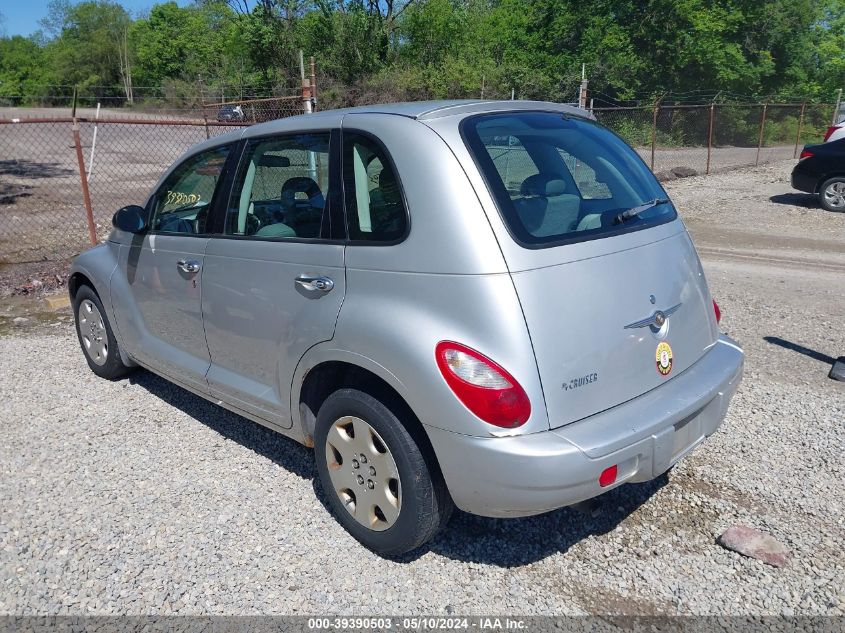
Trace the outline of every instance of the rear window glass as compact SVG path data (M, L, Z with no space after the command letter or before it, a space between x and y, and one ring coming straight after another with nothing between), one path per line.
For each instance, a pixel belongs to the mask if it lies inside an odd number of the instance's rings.
M591 121L557 113L531 112L513 112L472 117L463 123L464 136L509 229L518 242L533 247L597 238L664 223L676 218L676 212L661 186L639 156L615 134Z

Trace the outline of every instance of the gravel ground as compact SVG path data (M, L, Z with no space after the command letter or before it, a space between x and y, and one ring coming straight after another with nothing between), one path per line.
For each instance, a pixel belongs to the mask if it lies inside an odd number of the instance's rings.
M826 379L832 357L845 354L845 216L823 212L789 190L790 160L756 169L668 183L700 249L712 291L723 309L723 326L748 352L745 378L721 430L666 476L652 483L624 486L603 496L589 514L568 508L528 520L492 520L457 513L444 534L419 553L399 561L383 561L358 545L330 516L321 501L310 451L144 372L113 384L95 378L85 365L66 313L33 320L31 326L0 328L0 398L4 403L0 460L0 612L19 614L249 614L339 613L392 614L845 614L845 533L842 485L845 384ZM790 564L779 570L718 547L714 538L737 522L770 532L792 550Z

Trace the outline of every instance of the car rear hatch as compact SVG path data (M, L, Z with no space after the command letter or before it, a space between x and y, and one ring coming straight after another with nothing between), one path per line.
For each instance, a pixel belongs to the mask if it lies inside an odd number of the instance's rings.
M514 273L512 277L532 340L552 429L575 421L622 403L666 383L692 365L716 342L712 304L695 251L685 230L672 236L638 247L596 257Z
M717 340L718 334L712 303L697 254L686 231L662 188L637 155L614 134L590 121L545 112L482 115L465 119L461 131L499 210L513 242L503 249L531 337L551 427L556 428L615 406L665 384L698 361Z

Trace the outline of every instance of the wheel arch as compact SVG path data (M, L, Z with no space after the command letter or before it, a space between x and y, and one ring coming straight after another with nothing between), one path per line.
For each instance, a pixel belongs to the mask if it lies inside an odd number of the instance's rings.
M817 182L816 187L815 193L820 195L823 186L826 182L833 178L841 178L845 179L845 171L840 171L838 170L831 173L827 173L820 177Z
M303 444L313 446L316 417L320 407L329 395L342 388L355 388L378 399L389 408L400 420L428 459L430 467L434 468L441 477L440 466L424 426L401 393L403 385L388 369L366 357L358 354L333 350L333 355L319 354L319 360L314 358L308 363L301 361L295 376L291 407L294 425L300 429Z
M77 293L81 286L86 285L92 288L102 302L102 298L96 286L89 276L80 271L75 271L70 274L67 285L71 303L73 303Z
M68 292L72 306L79 289L84 285L90 286L101 302L114 335L118 342L121 358L126 366L135 366L134 362L126 353L121 331L117 320L110 290L112 276L117 268L118 264L116 255L117 245L106 242L83 253L73 262L68 279Z

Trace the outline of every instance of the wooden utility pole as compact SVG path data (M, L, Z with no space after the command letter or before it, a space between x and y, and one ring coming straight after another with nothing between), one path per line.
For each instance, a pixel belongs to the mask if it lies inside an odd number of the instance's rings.
M312 113L311 93L310 82L307 78L306 80L305 69L303 51L299 50L299 57L301 80L301 93L303 113Z
M806 101L802 101L801 109L799 119L798 128L793 158L797 158L798 154L798 149L800 145L800 141L802 130L805 111Z
M315 57L311 55L310 60L310 87L312 107L316 111L317 101L317 91L316 72Z
M763 142L767 108L768 103L767 102L763 104L760 127L758 143L757 152L755 160L755 165L759 164L759 157Z
M582 64L582 78L579 91L579 95L578 106L582 109L586 109L587 99L587 93L588 81L586 77L585 68L585 64Z
M655 101L653 108L653 120L651 140L651 153L650 168L654 172L656 143L656 127L660 101L665 97L665 93Z
M711 102L709 117L708 142L707 151L706 174L710 174L711 155L713 138L714 124L714 118L715 102L722 91L718 91Z

